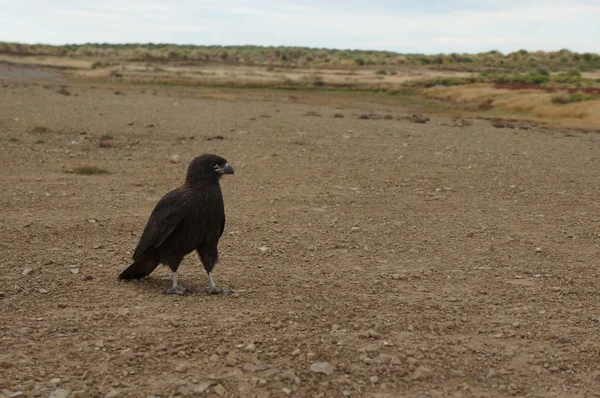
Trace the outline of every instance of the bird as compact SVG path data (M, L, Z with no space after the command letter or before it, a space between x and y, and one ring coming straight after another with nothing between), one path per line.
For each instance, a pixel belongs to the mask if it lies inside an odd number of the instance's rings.
M177 272L184 257L195 249L208 275L209 285L205 290L210 294L233 294L234 290L225 290L217 287L212 276L213 267L219 262L218 244L225 227L225 217L224 202L219 180L225 175L234 175L234 168L223 158L214 154L204 154L194 158L189 164L184 184L166 194L158 201L147 222L133 255L133 262L117 277L122 280L140 279L148 276L161 264L168 266L171 271L172 287L163 293L168 294L192 294L190 290L177 283Z

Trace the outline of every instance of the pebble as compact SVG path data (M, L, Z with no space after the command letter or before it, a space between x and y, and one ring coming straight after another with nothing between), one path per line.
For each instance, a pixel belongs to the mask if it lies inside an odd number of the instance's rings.
M26 268L22 271L22 275L26 276L30 275L33 271L33 269L28 267Z
M312 352L309 352L306 356L308 360L312 360L312 359L316 358L316 354Z
M189 364L187 362L183 362L179 364L178 364L175 369L177 373L183 373L187 372L189 368Z
M21 384L21 388L22 388L27 391L32 389L34 386L34 382L35 381L29 380L22 383Z
M396 365L401 364L401 360L397 357L392 355L386 354L380 354L377 358L379 361L385 364L391 364Z
M73 274L78 274L79 272L79 268L71 268L70 271Z
M379 377L375 375L375 376L370 377L370 379L369 379L371 383L375 384L376 383L379 381Z
M136 356L131 348L129 348L122 350L120 353L120 357L126 360L127 360L132 358Z
M214 389L215 393L219 396L223 396L225 394L226 390L225 387L221 384L219 384L214 387Z
M281 374L281 378L285 380L294 381L295 379L295 374L293 370L289 369L290 370L285 371Z
M282 388L282 392L287 395L290 395L291 394L291 390L288 388Z
M209 359L211 360L209 361L215 362L219 361L220 357L219 355L215 354L213 354Z
M378 339L380 336L380 334L376 331L372 329L368 332L370 338Z
M193 392L196 393L202 393L206 391L210 387L210 383L206 382L201 382L193 387Z
M412 369L418 364L419 360L415 358L411 357L409 357L406 361L409 368L410 369Z
M48 290L41 288L43 289L39 289L39 293L43 294L47 294L48 292Z
M368 357L364 357L363 360L364 363L367 364L371 364L375 361L372 358Z
M108 393L105 394L104 398L115 398L121 395L120 391L115 389L111 389Z
M540 247L536 247L535 250L536 253L540 253L542 252L542 248Z
M300 349L296 349L291 353L292 357L296 357L300 355L301 354L301 350Z
M79 390L81 391L73 391L71 395L70 394L70 398L86 398L90 396L86 391Z
M332 365L327 362L319 362L311 364L310 369L312 372L325 374L328 375L332 375L334 371L334 369Z
M433 377L433 371L430 369L423 366L419 366L411 375L410 378L413 380L425 380L430 378Z
M4 298L6 295L4 292L0 291L0 298Z
M225 362L227 366L234 366L237 364L238 360L237 354L234 352L232 352L228 354L225 359Z
M255 344L251 343L249 344L243 349L250 352L254 352L256 349L256 348Z
M120 308L117 310L117 314L121 316L127 316L129 313L129 309L125 308Z
M71 390L67 389L56 389L58 390L54 390L50 395L50 398L67 398L71 394Z
M180 163L180 159L179 155L174 155L170 157L170 162L175 164Z
M61 379L59 378L54 378L50 380L50 384L55 384L53 385L59 384L61 383Z

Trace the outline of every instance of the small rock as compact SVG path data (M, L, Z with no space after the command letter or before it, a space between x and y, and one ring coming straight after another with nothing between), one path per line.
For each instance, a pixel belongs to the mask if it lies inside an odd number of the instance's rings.
M251 343L249 344L243 349L250 352L254 352L256 349L256 348L255 344Z
M282 392L287 395L290 395L291 394L291 390L288 388L282 388Z
M70 398L86 398L90 396L86 391L80 390L78 391L73 391L71 395L70 394Z
M376 339L380 338L380 334L376 331L372 329L368 331L369 337Z
M425 380L430 378L433 377L433 371L430 369L423 366L419 366L411 375L410 378L413 380Z
M71 394L71 390L67 389L56 389L58 390L54 390L50 395L50 398L67 398Z
M79 268L71 268L70 271L73 274L78 274L79 272Z
M263 253L265 253L270 249L266 246L262 246L257 249Z
M301 354L301 350L300 349L296 349L291 353L292 357L296 357L300 355Z
M175 164L180 163L180 159L179 155L174 155L170 157L170 162Z
M385 364L390 364L394 365L401 364L401 362L399 358L398 357L387 354L380 354L377 358L379 361Z
M127 349L122 350L119 355L122 359L128 360L134 358L135 356L135 354L131 348L127 348Z
M115 389L111 389L109 392L104 395L104 398L115 398L121 395L120 391Z
M22 275L27 276L29 276L33 271L33 269L28 267L26 268L24 268L23 272L22 270Z
M334 371L334 369L332 365L327 362L319 362L311 364L310 369L312 372L325 374L328 375L332 375Z
M61 379L59 378L54 378L50 380L50 384L52 384L56 385L61 383Z
M39 293L43 294L47 294L48 292L48 290L41 288L40 290L39 288Z
M214 389L215 393L219 396L223 396L225 394L226 390L225 387L221 384L219 384L214 387Z
M194 393L202 393L206 391L210 387L210 383L204 382L203 382L194 386L192 390L193 390Z
M408 357L406 361L408 366L411 370L415 368L419 361L418 359L412 357Z
M219 355L215 354L214 354L209 358L211 362L215 362L219 361L220 357Z
M235 352L232 352L228 354L225 359L225 362L227 366L234 366L237 364L238 360L237 356Z
M179 364L178 364L175 369L177 373L183 373L187 372L189 368L189 364L187 362L183 362Z
M21 384L21 388L22 388L27 391L32 390L35 384L33 380L29 380L22 383Z
M4 298L6 295L4 292L0 291L0 298Z
M317 353L309 352L306 356L308 360L310 360L315 359L317 355L315 354Z
M540 253L542 252L542 248L540 247L536 247L535 250L536 253Z
M377 383L379 381L379 377L375 375L375 376L370 377L370 382L373 384Z
M285 380L294 381L295 379L295 374L293 370L290 369L285 371L281 374L281 378Z
M373 364L374 360L372 358L368 357L364 357L362 361L366 364L371 365L369 364Z
M120 308L117 310L117 314L121 316L125 316L129 315L129 309L125 308Z

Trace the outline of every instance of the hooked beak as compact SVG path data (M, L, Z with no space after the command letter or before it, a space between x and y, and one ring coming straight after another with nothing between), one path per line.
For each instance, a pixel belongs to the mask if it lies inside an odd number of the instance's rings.
M227 164L221 169L219 169L219 173L222 174L229 174L234 175L234 169L228 164Z

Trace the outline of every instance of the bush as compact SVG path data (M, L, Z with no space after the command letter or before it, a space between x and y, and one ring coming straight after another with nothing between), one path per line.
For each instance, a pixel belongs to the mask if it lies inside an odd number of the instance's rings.
M570 95L569 100L570 103L578 102L589 101L597 98L592 95L578 92Z
M384 69L381 69L377 71L376 74L379 75L387 75L388 73L388 71Z
M568 96L563 94L564 95L559 95L552 98L552 103L559 104L565 104L581 102L593 100L600 98L600 97L579 92L575 92Z
M539 67L536 69L536 73L540 75L549 76L550 76L550 74L549 70L543 67Z

